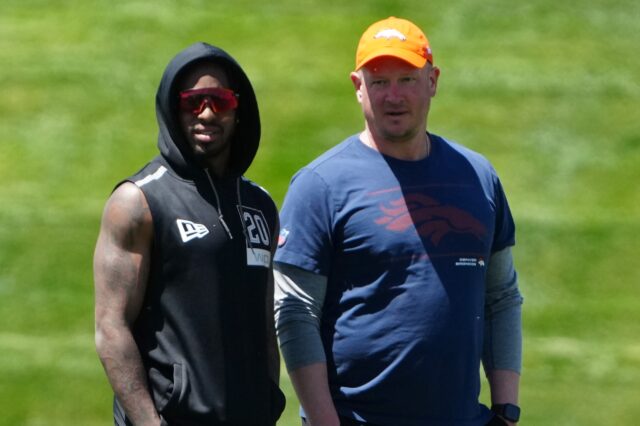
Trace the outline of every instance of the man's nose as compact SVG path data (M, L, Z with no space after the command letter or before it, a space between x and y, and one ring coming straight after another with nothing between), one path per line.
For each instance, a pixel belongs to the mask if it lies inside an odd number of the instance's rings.
M395 83L391 83L388 87L387 95L386 97L388 101L392 102L396 102L401 100L403 96L403 94L402 90L399 85Z
M199 119L204 121L213 119L216 115L216 112L214 111L214 107L213 103L209 100L205 100L204 103L202 110L198 116Z

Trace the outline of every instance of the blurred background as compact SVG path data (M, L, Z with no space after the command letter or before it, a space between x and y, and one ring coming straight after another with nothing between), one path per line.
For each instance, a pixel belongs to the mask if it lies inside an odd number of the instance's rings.
M115 183L136 171L157 153L154 96L163 69L174 54L193 42L203 40L227 49L245 68L257 92L263 123L262 146L247 176L266 187L280 206L292 174L320 153L363 128L363 120L349 80L359 36L370 23L391 15L411 19L425 30L442 73L429 120L429 130L479 151L491 160L502 179L517 225L516 263L524 296L524 367L521 385L522 425L580 425L635 424L640 414L640 253L638 241L640 233L640 2L629 0L485 0L379 0L375 1L307 0L210 2L198 0L1 0L0 11L0 425L112 425L110 389L94 349L92 256L103 206ZM297 401L283 368L282 383L289 403L279 425L298 426ZM489 402L485 386L481 399Z

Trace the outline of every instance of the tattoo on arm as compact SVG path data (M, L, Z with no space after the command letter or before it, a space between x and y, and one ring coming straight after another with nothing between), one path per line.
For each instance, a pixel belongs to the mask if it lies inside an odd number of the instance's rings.
M128 417L136 424L158 424L159 418L148 390L146 373L140 354L132 333L132 327L143 303L148 277L150 252L153 232L151 216L145 199L140 190L131 184L124 184L115 191L106 205L94 257L95 302L96 328L96 349L115 394L125 410Z

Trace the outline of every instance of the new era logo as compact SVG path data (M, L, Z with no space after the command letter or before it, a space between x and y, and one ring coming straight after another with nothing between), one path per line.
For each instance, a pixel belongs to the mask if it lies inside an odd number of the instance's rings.
M209 232L205 225L195 223L187 220L177 219L176 222L183 242L185 243L196 238L201 238L208 234Z

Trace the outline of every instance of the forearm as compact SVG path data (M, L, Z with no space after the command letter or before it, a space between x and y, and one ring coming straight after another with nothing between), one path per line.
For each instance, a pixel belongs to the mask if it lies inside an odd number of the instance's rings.
M518 405L519 391L519 382L520 376L517 372L510 370L493 370L487 372L487 377L489 382L491 397L491 401L492 405L499 404L504 404L508 403ZM510 426L515 425L516 424L502 419Z
M96 331L96 347L97 351L115 395L123 407L128 418L136 425L160 425L160 419L148 389L147 376L136 344L128 329L117 328L106 326L99 326Z
M502 404L506 403L517 404L518 402L519 390L519 382L520 376L517 372L510 370L493 370L487 372L487 378L489 382L492 404Z
M508 403L518 405L518 398L520 374L522 363L522 322L521 313L522 297L519 290L517 277L510 248L492 254L487 273L483 362L485 372L489 382L492 405ZM502 419L510 425L514 424Z
M326 363L315 363L289 372L294 389L303 408L304 408L307 418L307 423L311 426L339 426L340 422L330 394L327 375Z

